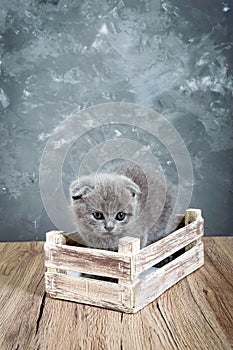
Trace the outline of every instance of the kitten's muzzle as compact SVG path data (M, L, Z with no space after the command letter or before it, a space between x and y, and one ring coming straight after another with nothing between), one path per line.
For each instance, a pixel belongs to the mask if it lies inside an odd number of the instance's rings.
M109 220L105 221L105 223L104 228L109 232L113 230L114 228L114 223L112 221Z

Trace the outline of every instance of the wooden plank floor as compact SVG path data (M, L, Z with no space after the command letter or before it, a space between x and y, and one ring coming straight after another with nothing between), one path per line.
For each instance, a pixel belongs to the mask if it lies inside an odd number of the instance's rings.
M155 301L134 315L123 314L119 312L49 298L44 291L43 243L0 243L0 349L31 350L109 349L113 350L184 349L200 349L221 350L233 348L233 237L218 237L216 238L204 238L205 250L205 265L201 268L171 288Z

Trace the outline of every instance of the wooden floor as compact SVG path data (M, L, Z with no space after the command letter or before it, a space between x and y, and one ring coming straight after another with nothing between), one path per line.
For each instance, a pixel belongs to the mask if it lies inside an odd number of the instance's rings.
M195 350L204 349L216 350L233 349L233 237L222 238L204 238L205 250L205 265L201 268L171 288L155 301L136 314L132 315L65 301L50 299L44 291L43 243L0 243L0 349L33 350L107 349L128 350L191 349Z

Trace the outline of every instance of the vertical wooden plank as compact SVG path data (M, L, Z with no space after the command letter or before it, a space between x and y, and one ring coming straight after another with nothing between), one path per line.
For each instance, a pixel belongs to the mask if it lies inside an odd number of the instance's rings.
M128 255L131 257L130 272L131 276L131 280L127 282L122 280L118 280L121 282L124 284L124 283L128 283L132 284L136 279L137 278L136 269L135 256L140 250L140 240L139 238L131 237L124 237L119 240L118 252L122 254Z
M127 237L124 237L119 240L118 251L120 253L129 255L134 254L140 250L140 239L138 238L126 236Z
M195 220L199 220L202 219L201 212L201 210L199 209L190 209L192 208L185 210L185 226L186 226L191 223L195 221Z
M64 235L65 233L64 231L60 231L54 230L52 231L46 232L46 243L52 244L65 245L66 243L66 239Z
M201 209L190 209L192 208L185 210L185 226L189 225L190 223L197 222L197 229L196 227L197 234L201 234L204 235L204 220L202 217ZM187 251L197 244L201 243L201 237L198 238L198 239L187 246L185 247L185 251Z
M136 255L140 250L140 240L139 238L131 237L124 237L119 240L118 251L120 253L128 255L131 257L130 270L130 281L128 281L121 279L118 280L118 284L126 287L128 293L130 297L130 301L128 305L127 305L130 310L131 308L131 312L134 312L135 302L136 298L135 291L135 286L138 280L138 275L136 272L136 261L135 257Z
M50 244L61 245L66 245L66 239L64 235L65 232L64 231L60 231L54 230L46 233L46 243ZM55 272L66 273L66 271L59 269L48 267L47 270L47 272Z

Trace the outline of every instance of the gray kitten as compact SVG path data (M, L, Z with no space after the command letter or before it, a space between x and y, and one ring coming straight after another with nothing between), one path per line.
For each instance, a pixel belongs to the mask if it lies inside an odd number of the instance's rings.
M102 173L82 177L75 181L70 186L71 207L73 211L76 223L77 230L82 238L84 244L91 247L117 251L119 238L126 236L138 237L141 241L141 248L169 234L175 227L175 220L172 215L173 205L173 200L171 189L166 187L162 177L158 174L149 170L143 170L139 167L135 165L129 166L121 166L115 169L110 173Z

